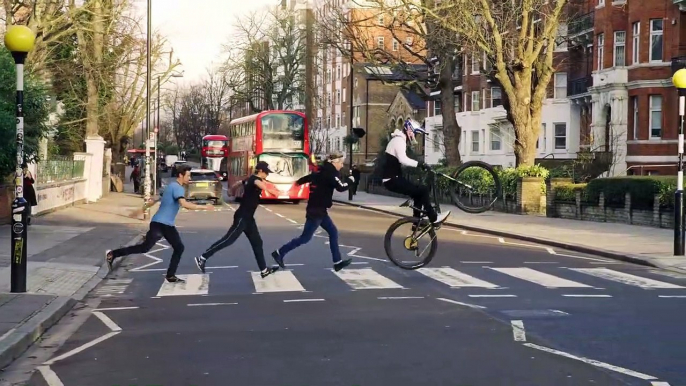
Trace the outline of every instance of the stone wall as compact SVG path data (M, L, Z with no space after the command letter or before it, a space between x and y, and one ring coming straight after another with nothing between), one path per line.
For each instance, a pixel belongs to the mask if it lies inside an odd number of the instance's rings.
M547 210L547 216L552 217L588 221L620 223L665 228L673 228L674 220L673 208L662 208L659 203L659 196L655 196L655 203L652 210L640 209L632 208L630 194L626 193L625 205L621 207L606 206L603 194L601 193L598 204L594 204L583 202L581 198L581 193L577 191L575 202L551 200Z

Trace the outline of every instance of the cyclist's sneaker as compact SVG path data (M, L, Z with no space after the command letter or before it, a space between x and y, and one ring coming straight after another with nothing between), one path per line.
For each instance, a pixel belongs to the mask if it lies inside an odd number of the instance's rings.
M206 273L205 272L206 259L202 256L199 256L194 258L196 264L202 273Z
M440 213L437 217L437 218L435 222L432 223L435 225L439 225L443 223L451 213L450 211L446 211L448 212Z
M279 266L271 266L273 267L268 267L263 271L260 272L262 278L264 278L269 275L279 270Z
M285 268L284 261L283 263L283 258L280 254L278 250L276 250L272 252L272 256L277 264L282 268Z
M334 264L334 268L336 272L337 272L351 264L352 260L353 259L347 259L338 262Z

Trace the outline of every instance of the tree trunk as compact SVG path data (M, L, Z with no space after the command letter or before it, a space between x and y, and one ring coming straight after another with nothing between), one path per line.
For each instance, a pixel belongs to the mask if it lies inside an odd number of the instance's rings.
M516 166L523 165L531 166L535 164L536 154L536 144L540 134L541 124L541 109L533 106L527 103L522 103L516 102L511 104L511 112L516 140L514 144L514 151L516 159Z
M461 164L461 158L459 148L461 133L461 129L456 119L455 104L454 88L452 78L455 67L455 62L451 56L445 55L440 60L445 64L441 69L439 76L439 85L441 92L441 104L444 140L445 152L446 159L449 166L457 166Z

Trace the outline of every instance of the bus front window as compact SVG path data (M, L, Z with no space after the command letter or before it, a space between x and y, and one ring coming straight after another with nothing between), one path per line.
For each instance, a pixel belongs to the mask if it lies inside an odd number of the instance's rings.
M303 154L266 153L260 155L258 161L264 161L268 163L270 168L273 172L267 178L270 182L277 183L290 183L308 174L309 172L309 165L307 156Z
M299 115L290 113L277 113L273 114L269 114L261 118L263 149L266 151L304 151L304 128L305 122L304 118Z

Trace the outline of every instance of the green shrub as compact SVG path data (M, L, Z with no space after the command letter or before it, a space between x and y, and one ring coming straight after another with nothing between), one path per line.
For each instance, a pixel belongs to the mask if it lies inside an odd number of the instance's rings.
M592 202L598 202L601 191L605 198L605 205L611 205L615 206L624 205L625 197L625 193L630 193L632 198L632 205L637 207L646 208L653 207L655 195L659 195L660 204L664 206L673 205L673 196L676 189L677 180L676 176L623 176L621 177L599 178L593 180L588 183L587 190L588 199Z
M582 197L585 195L586 183L581 183L577 184L562 184L554 186L555 198L556 201L576 201L576 192L581 190Z

